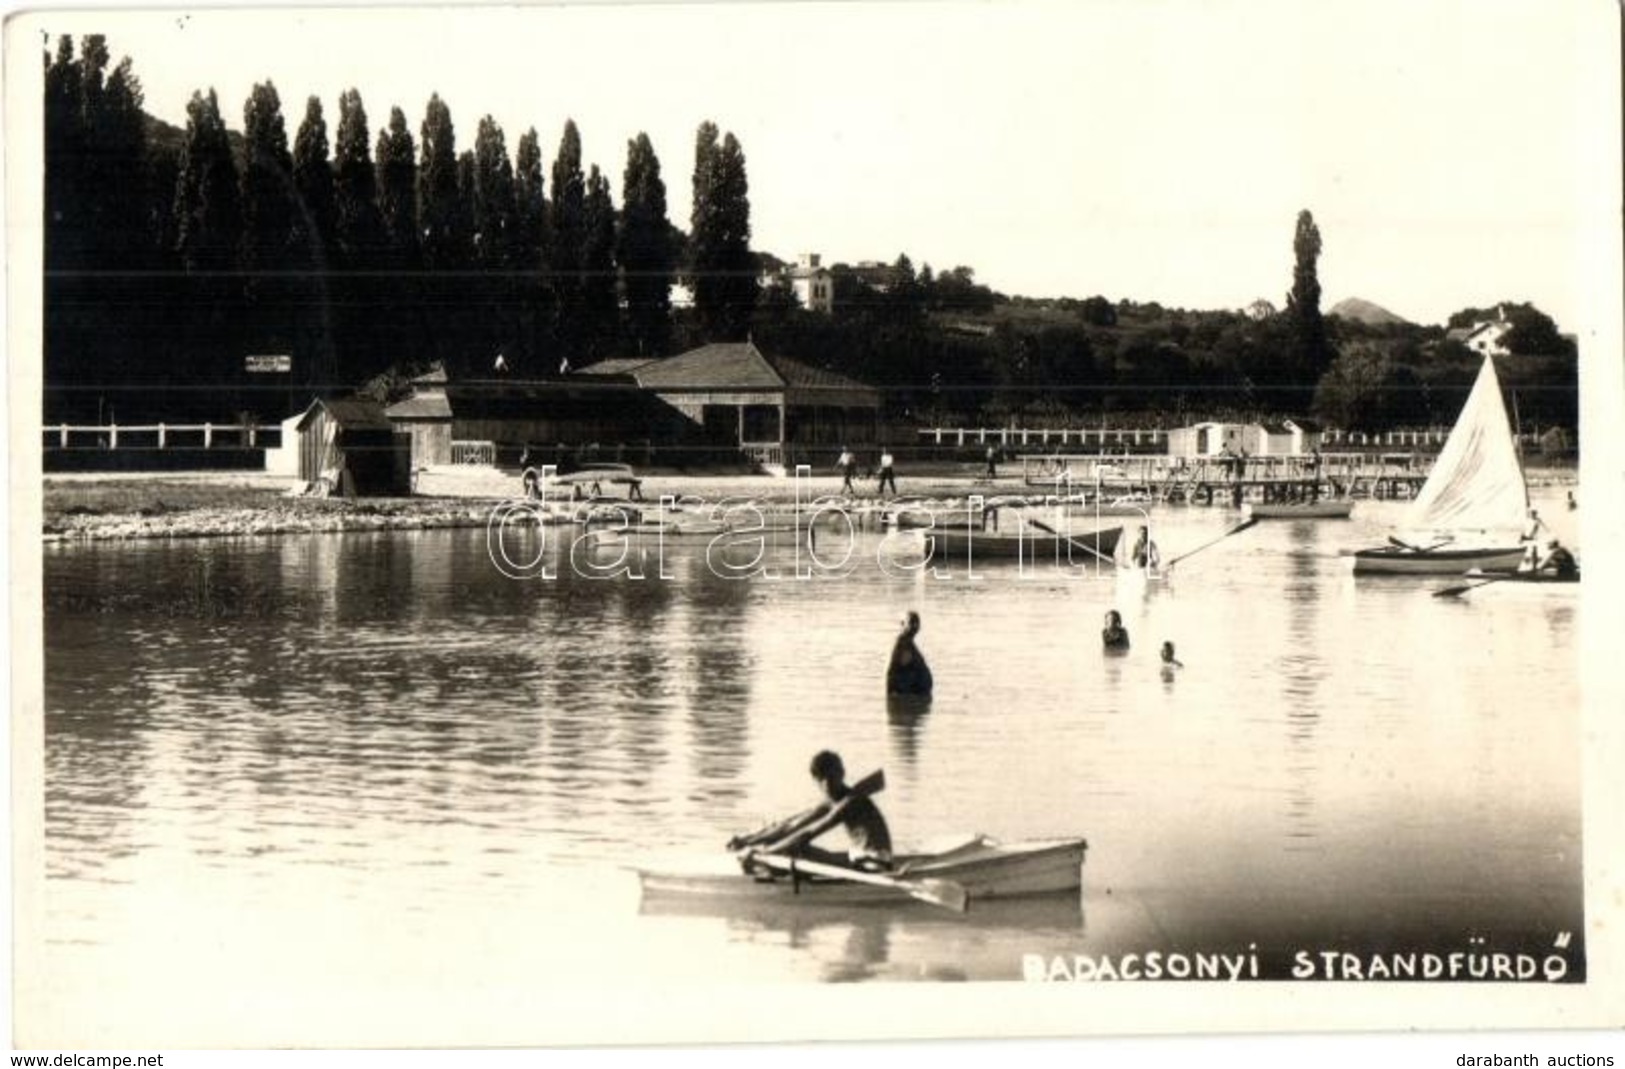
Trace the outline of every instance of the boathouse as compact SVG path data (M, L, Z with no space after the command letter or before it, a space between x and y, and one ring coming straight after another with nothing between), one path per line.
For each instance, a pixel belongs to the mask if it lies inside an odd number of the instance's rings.
M637 385L692 422L709 442L732 445L759 464L788 466L815 448L822 453L845 444L868 444L876 441L881 398L878 390L845 377L780 356L765 354L749 340L736 343L713 343L664 359L645 363L629 370Z
M324 482L328 491L345 496L372 495L404 495L410 492L410 436L398 434L379 403L357 399L316 399L297 421L298 477L308 484Z
M645 461L649 449L657 442L678 443L689 433L682 417L642 390L624 368L594 365L586 372L532 379L493 378L449 381L439 370L413 380L411 396L388 407L386 417L410 437L413 468L453 464L516 465L527 448L552 462L561 461L563 452L606 452L611 459Z
M452 413L447 394L448 379L444 369L437 365L428 372L411 380L412 395L387 407L383 412L396 429L409 435L412 467L419 468L451 464L452 460Z
M762 465L790 464L814 447L821 453L875 442L881 402L879 391L845 377L764 352L750 342L708 345L664 359L610 359L558 376L526 380L505 377L477 380L450 380L438 369L412 381L412 395L384 410L388 421L410 438L413 469L456 463L515 465L526 451L553 463L589 457L646 464L656 449L674 453L681 461L746 457Z

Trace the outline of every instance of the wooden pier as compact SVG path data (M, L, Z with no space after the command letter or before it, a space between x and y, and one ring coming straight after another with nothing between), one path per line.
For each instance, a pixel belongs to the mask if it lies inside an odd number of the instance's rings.
M1061 495L1087 494L1107 500L1126 495L1145 495L1157 503L1226 504L1238 507L1245 502L1267 503L1334 498L1402 499L1416 496L1431 467L1433 455L1420 453L1337 453L1313 455L1185 458L1163 456L1021 455L1024 481L1030 486L1048 488Z

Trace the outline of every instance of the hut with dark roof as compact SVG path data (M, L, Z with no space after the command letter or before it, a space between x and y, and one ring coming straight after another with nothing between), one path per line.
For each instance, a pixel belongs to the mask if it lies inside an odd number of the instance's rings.
M327 491L345 496L368 495L404 495L410 492L410 435L397 432L379 403L358 399L316 399L294 425L298 438L298 474L308 484L324 483Z

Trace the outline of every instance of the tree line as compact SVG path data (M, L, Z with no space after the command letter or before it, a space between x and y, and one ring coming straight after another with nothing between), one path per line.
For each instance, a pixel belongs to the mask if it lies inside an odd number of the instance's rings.
M184 131L149 118L130 59L112 64L104 37L62 38L45 58L45 357L47 419L99 419L114 402L120 419L214 417L243 408L273 418L320 393L346 393L368 380L394 380L439 361L453 376L490 375L542 376L609 357L660 357L708 341L753 337L762 348L881 387L890 417L942 423L1133 423L1312 415L1349 430L1450 422L1480 363L1451 329L1506 317L1501 373L1525 423L1576 425L1576 347L1545 314L1523 302L1460 310L1444 327L1367 323L1323 314L1317 271L1322 235L1307 209L1294 222L1289 290L1282 310L1190 311L1130 300L1008 297L978 282L973 267L917 268L905 253L889 264L833 265L833 315L801 309L785 280L762 285L783 263L751 248L750 194L742 145L708 121L694 138L692 209L686 233L669 219L662 165L645 133L628 141L618 200L609 175L584 159L580 130L567 120L548 166L534 126L509 150L503 128L486 115L461 149L448 104L433 94L415 130L398 106L374 136L359 93L341 93L333 126L316 96L293 127L272 81L252 87L239 133L229 130L213 90L192 95ZM247 374L245 356L291 354L290 376ZM690 283L693 308L673 307L673 284Z
M1311 213L1304 210L1294 226L1291 279L1282 310L1262 301L1249 310L1189 310L1108 297L1038 299L1005 296L977 283L969 266L937 273L903 255L879 274L833 265L834 314L811 316L768 294L757 312L756 336L779 350L883 387L892 416L939 425L1168 426L1208 419L1243 420L1315 417L1331 426L1368 432L1452 423L1483 361L1455 329L1504 319L1510 329L1498 341L1497 370L1523 429L1577 425L1577 349L1550 317L1525 301L1462 309L1441 327L1399 322L1381 324L1322 313L1318 271L1322 240Z
M116 395L131 419L140 411L219 413L224 400L261 412L281 411L284 393L343 392L380 373L441 363L454 375L540 375L614 356L663 356L696 337L726 339L746 335L756 297L745 155L737 139L705 121L696 134L693 215L687 236L670 222L660 159L646 133L629 140L617 203L610 175L584 160L580 131L566 120L549 169L533 126L510 152L503 128L487 114L462 150L448 104L433 94L416 132L397 106L374 137L362 96L352 88L340 94L332 127L320 98L310 96L294 130L273 82L256 83L243 106L241 135L229 130L214 90L193 93L182 132L144 114L142 88L128 57L110 69L106 38L90 34L78 44L64 36L45 58L45 367L49 409L78 418ZM246 355L292 355L292 378L248 374ZM670 291L680 276L693 279L693 315L675 320Z

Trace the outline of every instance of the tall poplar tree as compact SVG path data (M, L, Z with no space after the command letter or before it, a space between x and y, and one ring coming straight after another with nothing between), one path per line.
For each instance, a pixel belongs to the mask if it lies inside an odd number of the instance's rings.
M517 231L513 247L517 298L515 352L518 365L532 370L545 369L542 356L548 347L548 330L554 305L552 289L547 276L547 204L545 196L543 164L537 131L532 127L520 138L515 159L516 219Z
M293 163L279 97L273 82L255 84L244 107L245 167L242 178L243 228L243 266L250 271L262 268L277 271L289 269L295 241L295 216L298 209L293 196Z
M623 180L622 214L618 248L627 308L627 329L632 350L638 355L653 357L665 356L670 346L670 291L674 258L667 214L666 191L661 177L659 161L646 132L628 143L628 158Z
M91 182L99 189L103 204L95 235L95 255L105 268L139 269L152 264L156 238L150 227L147 146L143 91L129 58L123 58L106 78L88 129L98 148L94 154L100 165L91 171Z
M303 286L293 273L297 263L299 239L295 219L298 208L293 195L293 166L280 99L272 82L255 84L244 106L244 169L242 177L243 230L240 258L244 307L244 342L254 352L287 353L296 343L298 319L312 311L301 301Z
M183 321L188 325L183 337L193 350L184 360L189 379L229 386L239 381L240 365L234 333L240 321L234 274L242 231L239 179L214 90L206 95L195 91L187 107L188 119L175 195L179 262L186 273Z
M242 219L238 177L215 92L211 89L206 96L195 91L187 107L188 119L176 192L177 239L183 267L191 274L224 273L235 267L237 250L242 231Z
M60 36L54 58L47 56L44 95L45 211L44 243L47 272L67 271L81 266L79 243L86 228L80 216L85 187L84 166L86 141L81 100L82 69L77 59L72 37Z
M152 279L144 273L157 263L141 86L127 57L108 74L109 51L102 35L84 37L77 56L72 38L60 37L54 58L46 54L44 78L44 362L47 410L66 414L84 394L57 388L87 377L101 383L142 380L160 340L141 336L158 322L143 309L166 307L184 291L167 292L174 279ZM169 181L162 199L171 200L176 182Z
M458 168L454 129L449 109L436 93L429 100L421 129L420 164L418 175L419 227L424 262L431 271L454 271L465 268L469 235L459 224Z
M731 132L718 143L716 126L706 121L697 133L691 242L696 313L707 336L722 340L737 340L746 336L758 291L756 261L749 248L750 228L748 186L743 149Z
M516 327L513 314L516 304L514 279L511 273L514 264L513 247L517 232L514 177L501 126L489 115L481 120L475 142L472 204L476 242L476 261L481 273L481 287L477 304L484 310L482 342L492 361L500 353L508 369L515 370L516 353L509 352Z
M1321 236L1310 212L1304 209L1298 214L1294 240L1295 263L1292 286L1286 300L1292 350L1288 361L1291 384L1301 395L1293 400L1304 401L1313 395L1314 387L1330 364L1331 354L1324 320L1320 308L1321 288L1318 280L1317 265L1322 248Z
M586 357L589 361L603 358L615 353L619 337L619 313L615 258L616 234L616 218L608 181L593 164L588 175L585 198L582 261L583 289L583 308L586 331Z
M552 199L550 216L548 262L557 299L557 343L560 357L579 367L584 354L586 330L582 289L582 255L585 226L585 183L581 163L582 153L580 137L573 120L567 120L552 168Z
M345 268L353 270L369 270L375 267L383 242L383 223L379 209L376 170L372 159L368 118L359 92L351 88L340 95L340 112L334 147L334 170L337 235Z
M378 197L385 242L394 265L399 270L415 269L418 261L417 178L414 142L403 111L396 106L391 112L388 128L379 134L375 154L378 177Z
M383 223L378 204L377 180L367 115L359 93L354 88L341 93L334 151L336 229L342 278L335 283L341 380L356 386L379 370L396 356L384 333L392 325L386 314L393 280L380 273L387 270Z
M315 95L307 98L305 114L296 136L293 153L294 185L300 207L299 218L301 242L306 246L307 267L312 271L325 272L333 265L336 245L336 207L334 175L330 158L330 146L322 104Z
M336 362L336 280L333 274L337 264L336 198L327 127L320 99L313 95L307 98L305 114L295 137L293 152L293 180L298 203L296 267L301 271L299 292L305 330L296 346L295 377L316 392L330 392L340 387Z

